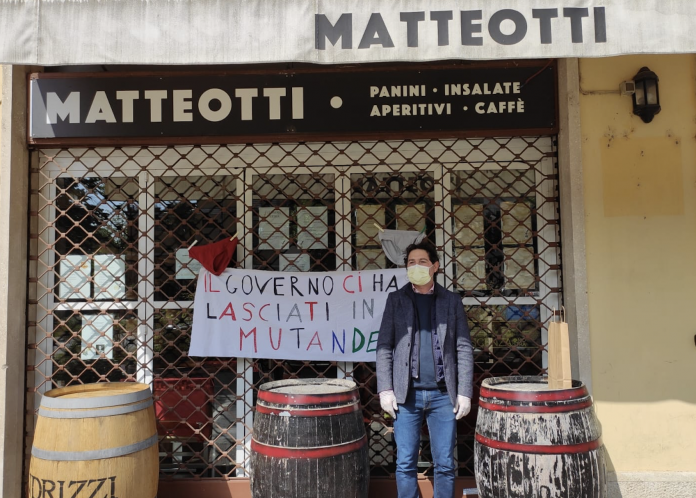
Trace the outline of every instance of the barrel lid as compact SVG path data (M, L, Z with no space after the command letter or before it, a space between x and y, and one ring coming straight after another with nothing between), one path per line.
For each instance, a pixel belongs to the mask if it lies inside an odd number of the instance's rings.
M268 403L284 405L324 405L338 403L356 403L358 399L357 384L351 380L341 379L290 379L263 384L259 389L258 398L258 403Z
M491 397L499 399L519 401L557 401L573 399L588 396L587 390L582 382L577 380L572 380L572 387L567 389L549 389L547 377L535 376L508 376L484 379L481 384L480 397L485 398Z
M529 392L538 391L548 392L555 390L549 389L548 382L548 378L544 376L507 376L503 377L495 377L482 380L481 386L493 390L503 390ZM583 387L583 383L578 380L573 380L571 389Z
M126 383L99 383L78 385L50 390L42 395L41 406L45 408L96 408L137 402L151 397L150 385L132 382Z
M357 389L357 384L353 381L345 379L291 379L266 383L260 386L259 390L291 395L295 394L306 395L318 395L344 393L352 390Z

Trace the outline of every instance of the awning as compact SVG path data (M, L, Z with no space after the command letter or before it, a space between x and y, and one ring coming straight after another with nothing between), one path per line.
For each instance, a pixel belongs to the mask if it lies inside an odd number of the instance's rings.
M643 53L696 53L696 1L639 0L465 0L359 0L64 0L0 0L0 63L38 65L95 64L214 64L277 62L341 63L409 61L595 57Z

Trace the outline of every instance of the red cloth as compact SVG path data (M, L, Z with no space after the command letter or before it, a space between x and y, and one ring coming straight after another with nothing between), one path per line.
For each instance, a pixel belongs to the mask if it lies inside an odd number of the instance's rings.
M194 259L200 262L205 269L217 276L219 276L227 267L234 253L238 241L236 236L232 241L228 238L218 242L201 246L196 245L189 250L189 256Z

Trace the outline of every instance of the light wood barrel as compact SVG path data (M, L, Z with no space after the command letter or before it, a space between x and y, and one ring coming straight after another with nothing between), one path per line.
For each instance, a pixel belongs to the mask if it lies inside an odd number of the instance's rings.
M308 379L279 381L263 384L259 390L251 446L251 489L253 498L367 498L369 482L369 465L366 432L362 417L357 386L353 381L334 379Z
M76 496L108 498L156 498L159 470L158 451L158 439L151 392L148 385L136 383L101 383L74 386L48 391L42 398L36 423L30 465L27 497L32 498L52 498Z
M606 470L604 450L601 439L601 432L588 391L580 381L574 381L571 389L549 390L547 378L518 376L486 379L481 384L475 439L475 474L480 498L528 497L533 498L606 498Z

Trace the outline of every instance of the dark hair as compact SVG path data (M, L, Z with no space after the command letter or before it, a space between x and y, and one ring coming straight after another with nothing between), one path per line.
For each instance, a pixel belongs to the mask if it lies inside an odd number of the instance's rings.
M432 243L425 239L421 241L410 245L406 248L406 259L405 263L408 264L408 257L412 251L417 250L423 250L427 252L431 263L433 264L439 261L438 253L435 247Z

